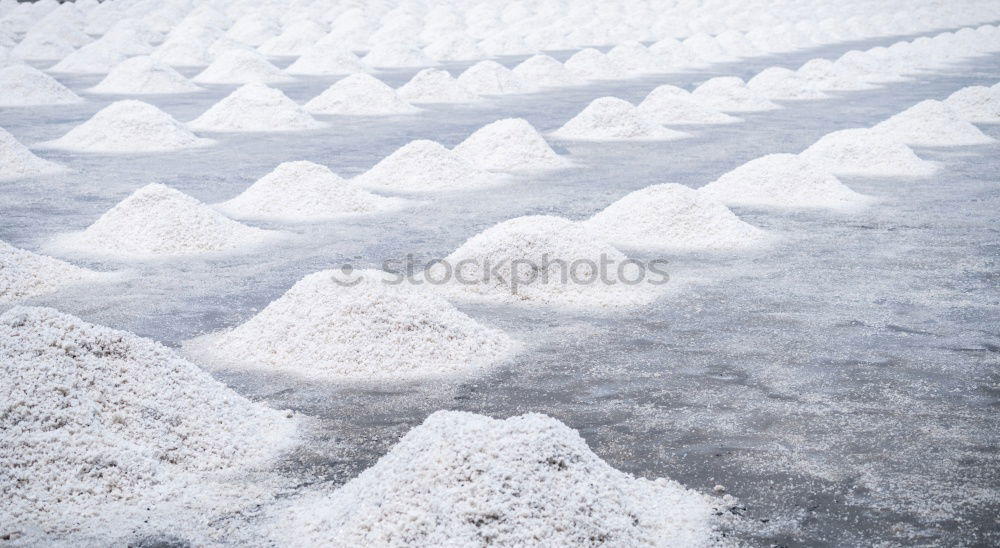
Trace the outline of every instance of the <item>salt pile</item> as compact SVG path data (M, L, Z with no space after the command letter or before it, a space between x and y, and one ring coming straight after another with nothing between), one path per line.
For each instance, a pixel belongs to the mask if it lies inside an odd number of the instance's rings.
M315 119L282 92L262 84L252 83L240 87L211 107L196 119L188 123L188 127L201 131L244 132L289 131L315 129L325 125Z
M480 170L467 160L436 142L427 140L415 140L397 150L367 171L353 179L355 183L372 188L408 192L430 192L448 190L470 189L498 184L502 179Z
M125 60L111 71L100 83L88 90L95 93L118 94L165 94L194 92L202 89L169 66L148 56L139 56Z
M406 204L405 200L378 196L361 189L333 173L329 168L307 161L284 162L274 170L257 181L237 197L217 205L216 209L231 217L297 221L311 221L332 219L348 215L368 214L400 208Z
M348 74L367 71L367 66L354 53L337 45L327 44L316 44L305 50L297 60L285 69L288 74L305 75L325 75Z
M214 60L214 56L210 53L209 48L211 41L206 41L185 37L175 39L170 38L158 46L150 55L155 59L173 66L206 66Z
M359 73L348 76L338 81L318 96L307 102L303 107L306 111L322 114L362 115L386 115L415 113L422 110L399 98L395 90L373 76Z
M436 39L428 45L422 49L424 54L433 59L441 61L452 60L470 60L482 58L487 56L478 46L477 42L469 36L460 33L450 35L442 36Z
M44 143L38 146L85 152L146 152L169 151L212 144L211 140L199 138L168 114L149 104L134 100L126 100L113 103L98 112L87 121L71 130L61 138Z
M799 77L809 83L813 88L823 90L861 90L872 89L877 86L866 83L856 75L826 59L812 59L800 67L796 72Z
M74 51L74 47L69 43L57 35L45 32L40 33L29 33L11 51L14 56L26 60L50 60L61 59Z
M63 167L38 157L3 128L0 128L0 181L58 173L66 171Z
M892 137L909 145L938 146L954 146L993 143L994 139L982 133L978 128L962 119L957 111L941 101L925 100L890 118L874 126L872 130Z
M96 278L98 274L54 258L36 254L28 251L16 248L0 240L0 304L6 303L54 292L65 286L80 283Z
M222 53L203 71L194 77L193 81L200 83L238 84L255 83L272 83L290 81L291 77L269 62L260 54L249 50L237 49L231 49Z
M795 72L789 69L781 67L769 67L756 75L747 82L746 87L764 97L771 99L797 100L802 99L819 99L829 97L817 88L809 81L802 78Z
M115 44L103 40L99 40L81 47L67 56L47 70L63 73L82 73L103 74L107 73L120 63L126 59L127 55L117 48Z
M603 97L594 100L582 111L551 135L568 139L615 140L641 139L658 140L668 140L686 138L688 134L665 128L654 122L642 114L630 102L614 97Z
M295 56L300 55L326 35L326 28L312 21L303 20L289 25L278 35L263 42L257 49L261 53L273 56Z
M269 39L278 35L280 31L280 27L276 19L265 15L261 13L250 12L237 19L234 23L228 30L226 34L227 37L254 47L259 46Z
M850 209L865 205L871 198L851 190L823 167L792 154L769 154L746 163L699 189L700 193L729 206Z
M682 185L669 183L651 186L628 194L583 223L586 227L615 245L625 248L659 250L728 249L759 245L766 238L763 231L741 220L724 205L695 190Z
M433 60L416 47L397 42L379 42L374 45L363 58L366 65L374 67L383 67L387 68L428 66L434 64Z
M194 198L161 184L150 184L141 188L109 210L82 232L64 235L57 239L55 247L93 254L135 258L168 257L213 252L238 250L259 244L278 235L274 232L246 226L227 218Z
M495 95L515 93L522 93L533 91L534 87L505 67L494 61L479 61L467 69L456 79L458 83L473 93L481 95Z
M950 95L944 102L958 113L961 118L969 122L992 123L1000 122L1000 89L991 88L983 86L970 86L959 90Z
M801 157L833 173L847 175L874 176L906 176L919 177L933 174L939 170L938 164L920 159L908 146L893 138L864 128L837 131L827 134L800 154Z
M118 52L125 56L146 55L150 54L154 50L147 39L151 31L148 28L143 30L138 29L143 25L130 25L122 26L121 23L127 21L125 19L103 35L96 43L103 43L110 49Z
M399 97L407 101L418 103L438 103L469 102L478 100L478 96L454 79L449 72L444 70L428 68L417 73L405 84L396 90Z
M512 72L523 80L540 87L555 87L581 85L586 81L568 69L561 63L553 58L546 55L534 55L513 68Z
M32 67L22 64L16 64L0 69L0 106L5 107L78 103L84 100L50 76Z
M905 81L906 79L898 74L886 70L884 63L874 56L868 53L856 50L852 50L847 52L837 59L834 63L838 68L848 73L853 74L867 82L874 83L885 83Z
M659 73L666 72L666 64L657 56L649 51L644 45L636 41L627 41L613 47L606 55L609 60L630 73Z
M616 470L591 451L584 439L574 430L547 415L529 414L502 420L460 411L437 411L399 440L377 463L333 493L308 496L293 502L271 526L277 543L295 548L321 545L440 546L578 546L600 544L612 546L680 546L692 548L712 546L716 535L713 522L717 505L710 498L665 478L647 480Z
M623 68L612 61L604 54L594 48L587 48L579 51L570 57L564 64L569 71L580 78L591 80L611 80L624 79L628 77L628 72Z
M372 380L469 373L499 360L514 349L514 342L500 331L482 326L440 297L410 283L393 283L395 276L381 271L363 270L346 274L341 271L323 271L307 276L258 314L235 329L198 339L188 345L193 353L203 352L229 363L289 373L312 379L329 380Z
M522 118L499 120L480 128L453 149L455 153L482 169L496 171L510 171L555 168L567 166L568 161L556 154L544 139L530 123Z
M172 499L185 490L201 487L199 479L210 473L239 471L269 462L295 444L299 421L290 412L273 410L246 400L166 347L130 333L98 326L48 308L16 307L0 316L0 494L4 501L0 513L4 533L55 534L85 526L104 511L118 515L122 505L147 505Z
M738 122L740 119L703 105L697 101L685 90L668 85L661 85L650 92L642 102L637 106L637 110L640 114L654 122L665 125L676 124L717 124Z
M724 112L750 112L774 110L782 107L755 92L747 87L741 78L735 77L714 77L701 84L692 92L692 96L701 103Z

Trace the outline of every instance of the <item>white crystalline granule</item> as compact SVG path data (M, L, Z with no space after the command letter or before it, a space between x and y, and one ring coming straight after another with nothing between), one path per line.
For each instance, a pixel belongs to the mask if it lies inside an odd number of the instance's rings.
M433 60L420 50L404 43L394 42L381 42L374 45L362 59L368 66L389 68L396 67L411 67L426 66L434 64Z
M1000 89L983 86L971 86L958 90L951 95L943 102L954 109L965 121L992 123L1000 122Z
M756 246L762 244L766 238L765 232L741 220L724 205L695 190L679 184L659 184L633 192L618 200L583 223L589 229L617 246L632 249L670 250L725 249Z
M321 114L365 115L384 115L419 113L420 109L400 99L395 90L376 78L367 74L358 73L348 76L335 83L318 96L305 103L303 107L306 111Z
M404 436L380 461L334 492L310 494L290 502L268 526L276 543L294 548L328 545L351 546L555 546L704 547L715 545L714 504L710 498L666 478L647 480L616 470L591 451L584 439L574 430L547 415L529 414L501 420L465 412L439 410Z
M478 62L467 69L456 79L458 83L473 93L481 95L495 95L530 92L537 89L527 81L516 75L510 70L496 62L487 60Z
M102 152L106 153L171 151L189 147L205 146L214 143L210 140L199 138L171 116L152 105L134 100L125 100L113 103L98 112L86 122L72 129L64 137L38 145L44 147L86 152Z
M870 203L871 198L851 190L823 167L792 154L769 154L746 163L699 189L702 194L730 206L755 206L772 207L850 209Z
M291 131L323 128L325 124L316 120L307 112L278 89L271 88L263 84L253 83L244 85L218 102L197 118L188 123L188 127L199 131L244 132Z
M81 73L102 74L107 73L129 56L119 49L118 45L112 42L103 40L98 40L80 48L66 56L48 70L61 73Z
M379 196L366 191L336 175L328 167L305 161L284 162L274 170L257 181L241 194L214 207L230 217L298 221L311 221L337 218L348 215L369 214L401 208L407 204L406 200Z
M63 235L56 240L56 247L90 254L132 258L169 257L214 252L243 250L277 237L280 233L247 226L227 218L210 207L187 195L161 184L150 184L139 189L109 210L82 232Z
M95 93L120 94L164 94L194 92L202 89L166 64L156 60L149 56L137 56L124 61L112 70L100 83L88 90Z
M815 89L824 90L858 90L873 89L877 86L865 82L860 76L845 69L826 59L812 59L801 66L796 72L800 78L810 83Z
M737 77L714 77L701 84L692 92L692 96L701 103L724 112L750 112L774 110L782 107L755 92L747 88L743 80Z
M642 102L637 106L637 110L640 114L654 122L665 125L676 124L720 124L737 122L741 119L729 115L702 104L692 97L686 90L668 85L661 85L650 92Z
M313 21L303 20L289 25L281 34L263 42L257 49L261 53L274 56L292 56L301 55L311 46L326 35L327 31L323 26Z
M797 100L802 99L819 99L829 97L814 86L812 82L801 77L795 72L789 69L781 67L769 67L756 75L747 82L746 87L764 97L771 99Z
M315 44L305 50L297 60L285 69L288 74L317 75L325 75L348 74L365 71L369 69L356 54L347 49L335 44Z
M381 271L363 270L346 274L340 271L322 271L305 277L249 321L231 330L196 339L188 345L193 353L203 352L227 363L290 373L312 379L333 380L343 379L362 380L395 379L468 373L502 359L515 348L515 343L500 331L483 326L422 286L405 282L393 285L394 276Z
M496 121L480 128L453 149L455 153L482 169L494 171L510 171L555 168L567 166L569 162L555 153L545 140L530 123L523 119L517 118Z
M203 71L193 78L193 82L204 83L222 83L235 84L258 83L272 83L289 81L293 79L283 71L272 64L259 53L243 49L230 49L222 53Z
M416 74L405 84L396 90L399 97L407 101L417 103L437 103L470 102L478 100L478 96L461 84L448 72L444 70L430 68L422 70Z
M916 177L932 175L938 171L939 167L936 163L920 159L907 145L889 136L863 128L857 128L833 132L824 136L804 151L799 156L833 173L847 175L876 176L905 176Z
M564 65L570 72L580 78L591 80L612 80L628 78L629 74L623 67L619 66L598 50L591 48L587 48L579 51L570 57Z
M872 131L884 134L910 145L927 146L954 146L984 144L996 141L992 138L986 135L975 126L961 118L958 112L950 106L940 101L932 100L925 100L886 120L872 127Z
M430 192L479 188L499 184L503 179L479 169L470 162L437 142L426 140L416 140L405 145L382 160L366 172L354 178L353 182L371 188L407 192Z
M0 181L63 172L67 170L59 165L40 158L34 154L5 129L0 128Z
M162 345L126 332L95 325L48 308L16 307L0 315L0 498L0 532L7 534L18 532L53 534L84 527L108 505L155 503L156 494L173 489L175 497L200 474L244 469L265 464L294 445L300 421L288 412L273 410L248 401Z
M614 97L603 97L594 100L582 111L551 134L557 137L569 139L604 140L670 140L688 137L688 134L663 127L638 111L630 102Z
M585 83L584 79L576 75L555 59L546 55L535 55L522 62L513 68L512 72L526 81L540 87L555 87L581 85Z
M13 247L0 240L0 304L54 292L64 286L97 279L100 274L70 264L60 260Z

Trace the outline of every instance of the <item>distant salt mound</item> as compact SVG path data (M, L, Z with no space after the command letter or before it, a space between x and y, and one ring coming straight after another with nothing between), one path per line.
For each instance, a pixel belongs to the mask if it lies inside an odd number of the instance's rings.
M605 55L608 59L628 72L635 74L666 72L666 64L657 56L649 51L644 45L636 41L628 41L615 46Z
M24 60L35 61L60 59L72 53L75 48L68 42L56 34L42 32L40 33L29 33L10 51L14 56Z
M432 59L443 61L480 59L487 56L479 47L476 41L472 38L463 34L452 34L454 35L441 36L422 49L423 53Z
M148 56L139 56L125 60L114 69L98 84L88 90L94 93L119 94L164 94L196 92L202 89L169 66Z
M809 81L801 77L795 72L789 69L781 67L769 67L756 75L747 82L746 87L762 96L772 99L799 100L806 99L819 99L829 97L818 89Z
M280 91L262 84L252 83L240 87L208 109L205 113L188 123L188 127L200 131L237 132L265 132L307 130L323 127L326 125L314 119L310 114Z
M154 50L148 41L150 29L140 30L137 26L129 25L123 26L119 23L103 35L96 43L106 43L108 48L119 52L125 56L148 55Z
M579 51L570 57L564 65L570 72L580 78L588 80L615 80L628 78L629 74L623 67L619 66L598 50L591 48L587 48Z
M150 184L141 188L109 210L84 231L61 236L55 243L57 248L77 251L90 254L142 259L160 257L171 257L214 252L235 251L258 245L278 235L277 233L247 226L227 218L194 198L161 184Z
M422 110L399 98L395 90L373 76L359 73L348 76L338 81L318 96L307 102L303 107L306 111L321 114L361 115L387 115L410 114Z
M531 92L535 90L534 86L495 61L486 60L478 62L467 69L456 79L458 83L474 94L483 95L496 95Z
M234 23L228 30L226 34L227 37L246 44L253 47L259 46L272 37L277 36L280 32L280 26L275 18L263 14L258 12L250 12L237 19Z
M970 86L959 90L950 95L944 102L958 113L961 118L969 122L992 123L1000 122L1000 89L983 86Z
M7 107L22 106L68 104L79 103L84 100L50 76L32 67L22 64L16 64L0 69L0 106Z
M586 80L578 76L568 69L561 63L553 58L546 55L535 55L522 62L513 68L512 72L523 80L540 87L556 87L582 85Z
M765 232L741 220L724 205L686 186L668 183L651 186L628 194L584 222L584 226L613 244L628 249L669 250L730 249L760 245L766 238Z
M417 48L406 44L395 42L382 42L374 45L363 58L366 65L374 67L394 68L403 67L415 67L433 65L434 61Z
M529 414L502 420L460 411L437 411L412 430L373 466L331 494L313 495L294 501L269 527L277 543L294 548L342 543L348 545L396 545L401 537L418 546L471 546L484 544L484 538L499 546L574 546L604 543L610 546L657 546L666 544L694 548L713 545L715 507L712 500L669 479L647 480L616 470L593 453L579 434L557 420L541 414Z
M230 217L292 221L310 221L327 220L347 216L376 213L402 208L407 202L401 199L382 197L366 191L336 175L327 167L306 161L284 162L274 170L257 181L241 194L214 207Z
M71 53L50 68L49 71L63 73L75 73L106 74L129 56L121 51L116 44L102 40L98 40L82 47Z
M905 176L917 177L935 174L939 169L938 164L920 159L908 146L893 138L864 128L837 131L827 134L800 154L801 157L833 173L840 175L854 175L880 177Z
M829 60L825 59L812 59L800 67L796 72L797 76L806 81L814 88L820 90L861 90L872 89L877 87L866 82L861 78Z
M668 85L661 85L650 92L646 97L637 107L637 111L643 116L654 122L665 125L706 124L721 124L738 122L740 119L703 105L692 97L686 90Z
M269 62L260 54L252 51L240 49L231 49L222 53L203 71L193 78L193 82L202 83L233 84L262 83L272 83L289 81L293 79L280 69Z
M477 101L479 97L452 77L450 73L444 70L429 68L416 73L406 84L397 89L397 94L404 100L415 103L452 103Z
M189 347L193 353L202 351L225 362L321 380L380 380L469 373L500 360L515 348L513 341L500 331L482 326L440 297L414 284L391 284L393 276L381 271L363 270L346 274L341 271L323 271L307 276L250 320L234 329L193 341Z
M161 44L150 54L152 58L172 66L206 66L214 60L214 56L210 53L209 48L211 41L202 41L186 37L180 38L170 38Z
M492 171L513 171L556 168L568 166L568 161L556 154L534 127L524 119L516 118L495 121L479 129L454 148L454 152L479 168Z
M204 473L237 471L266 464L295 445L300 420L287 411L277 411L247 400L162 345L129 333L91 324L49 308L16 307L0 315L0 415L0 495L3 499L0 516L6 531L64 532L105 511L118 514L122 504L146 506L145 502L176 495L199 484Z
M909 145L926 146L955 146L985 144L995 142L994 139L982 133L977 127L962 119L957 111L941 101L925 100L890 118L874 126L872 130L892 137Z
M67 170L59 165L40 158L34 154L5 129L0 128L0 181L65 172Z
M146 152L169 151L212 144L211 140L199 138L171 116L152 105L134 100L126 100L113 103L98 112L87 121L71 130L61 138L44 143L40 146L74 151L114 153L121 152Z
M261 53L273 56L295 56L303 54L307 49L326 35L327 31L322 25L310 20L302 20L288 26L278 35L263 42L257 49Z
M285 69L288 74L305 75L326 75L349 74L368 71L368 67L353 52L340 46L328 44L316 44L306 49L297 60Z
M838 68L855 75L867 82L874 83L886 83L906 81L906 78L891 70L887 70L884 63L875 56L868 53L856 50L851 50L839 57L834 63Z
M57 291L63 287L96 279L100 274L70 264L60 260L13 247L0 240L0 305Z
M742 79L735 77L715 77L701 84L692 92L692 96L701 103L724 112L752 112L773 110L782 108L746 86Z
M792 154L769 154L746 163L699 189L700 193L728 206L849 209L860 207L870 202L870 198L852 190L839 181L835 176L821 166Z
M686 133L668 129L654 122L642 114L629 102L613 97L603 97L594 100L582 111L551 135L568 139L605 140L670 140L688 137Z
M497 184L503 180L477 168L472 163L436 142L427 140L416 140L405 145L382 160L366 172L354 178L353 182L369 188L406 192L432 192L450 190L472 189Z

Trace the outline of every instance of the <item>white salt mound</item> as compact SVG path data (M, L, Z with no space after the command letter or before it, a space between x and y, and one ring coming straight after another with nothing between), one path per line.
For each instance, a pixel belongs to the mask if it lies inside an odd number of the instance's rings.
M197 92L202 89L169 66L148 56L139 56L125 60L111 71L100 83L88 90L95 93L120 94L163 94Z
M47 70L62 73L80 73L103 74L107 73L129 56L119 49L113 42L99 40L83 46L65 57L60 61Z
M516 118L496 121L480 128L453 149L455 153L482 169L494 171L511 171L555 168L567 166L568 161L556 154L534 127L524 119Z
M969 122L992 123L1000 122L1000 90L984 86L970 86L959 90L950 95L944 102L958 113L961 118Z
M40 146L76 151L113 153L120 152L144 152L169 151L212 144L211 140L198 138L182 124L169 115L150 104L134 100L125 100L113 103L98 112L87 121L71 130L61 138L44 143Z
M925 100L890 118L872 127L872 131L882 133L910 145L925 146L955 146L993 143L994 139L982 133L977 127L962 119L957 111L943 102L934 100Z
M614 244L624 248L662 250L728 249L760 245L766 237L765 232L741 220L724 205L687 186L669 183L651 186L628 194L584 222L585 226Z
M796 72L798 76L811 84L814 88L822 90L861 90L872 89L877 87L865 82L861 77L827 59L812 59L801 66Z
M166 347L130 333L98 326L48 308L16 307L0 315L0 498L0 519L4 533L24 531L53 535L88 522L110 505L142 505L192 487L203 474L239 470L264 464L294 446L299 420L286 411L276 411L248 401Z
M651 120L636 109L630 102L614 97L603 97L594 100L582 111L551 134L560 138L573 139L606 140L671 140L687 137L689 134L665 128Z
M292 78L283 71L272 64L260 54L253 51L241 49L231 49L222 53L203 71L194 77L193 81L199 83L237 84L256 83L273 83L290 81Z
M374 45L362 59L367 66L391 68L398 67L415 67L431 65L435 62L420 50L406 44L395 42L379 42Z
M715 534L712 499L666 478L647 480L616 470L591 451L584 439L574 430L547 415L529 414L501 420L459 411L437 411L399 440L377 463L333 493L307 496L293 502L269 527L278 543L294 548L323 545L434 546L582 546L600 543L610 546L679 546L695 548L713 545Z
M735 77L716 77L708 80L697 87L692 93L693 98L705 105L726 112L752 112L774 110L781 107L747 87L741 78Z
M325 75L348 74L367 71L368 67L353 52L340 46L331 44L315 44L304 51L302 55L293 63L284 70L289 74L304 75Z
M109 210L82 232L64 235L56 240L56 247L92 254L134 258L168 257L212 252L233 251L255 246L275 237L278 233L247 226L227 218L210 207L187 195L161 184L149 184L139 189Z
M936 163L922 160L905 144L889 136L864 128L837 131L827 134L800 154L801 157L833 173L847 175L874 176L910 176L914 177L927 176L935 173L940 169Z
M584 79L576 75L555 59L546 55L534 55L513 68L512 72L523 80L539 87L555 87L581 85L585 83Z
M666 125L675 124L679 125L694 124L721 124L738 122L740 119L703 105L682 89L667 85L663 85L653 89L637 107L637 111L645 117L657 123Z
M70 54L74 51L73 45L57 35L49 32L30 32L12 49L13 56L26 60L51 60L60 59Z
M792 154L769 154L746 163L699 189L700 193L729 206L850 209L865 205L871 199L852 190L839 181L835 176L821 166Z
M789 69L781 67L769 67L760 72L747 82L746 87L764 97L771 99L800 100L805 99L819 99L829 97L815 87L814 83L801 77L795 72Z
M0 69L0 106L5 107L79 103L83 101L79 96L50 76L32 67L22 64L16 64Z
M40 158L34 154L5 129L0 128L0 181L64 172L66 169L59 165Z
M417 73L405 84L397 89L397 94L404 100L416 103L440 103L469 102L478 100L478 96L454 79L448 71L438 69L428 68Z
M65 286L96 279L97 273L70 264L60 260L13 247L0 240L0 304L6 303L54 292Z
M197 118L188 123L188 127L200 131L245 132L289 131L313 129L325 126L279 90L257 83L251 83L242 86L218 102Z
M604 54L594 48L587 48L579 51L569 58L564 65L570 72L580 78L591 80L615 80L628 78L629 74L625 69L612 61Z
M326 220L351 215L368 214L400 208L406 204L405 200L378 196L362 189L338 176L325 166L306 161L284 162L274 170L257 181L241 194L214 207L230 217L302 221Z
M364 270L346 274L340 271L322 271L305 277L249 321L231 330L192 341L190 348L195 352L201 350L229 362L272 371L282 371L314 379L333 380L344 379L371 380L468 373L499 360L514 349L514 342L500 331L482 326L440 297L410 283L392 284L393 276L381 271Z
M305 103L303 107L306 111L322 114L365 115L381 115L410 114L422 110L399 98L395 90L380 80L367 74L359 73L345 77L335 83L318 96Z
M405 145L382 160L366 172L354 178L353 182L371 188L407 192L429 192L478 188L498 184L502 179L479 169L466 159L436 142L427 140L416 140Z
M494 61L487 60L478 62L467 69L455 80L474 94L485 95L496 95L532 92L534 87L505 67Z

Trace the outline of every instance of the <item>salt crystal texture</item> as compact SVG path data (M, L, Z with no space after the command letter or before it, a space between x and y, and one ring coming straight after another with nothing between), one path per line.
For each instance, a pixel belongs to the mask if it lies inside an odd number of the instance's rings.
M280 91L262 84L253 83L244 85L218 102L197 118L188 123L189 128L202 131L237 132L258 132L307 130L323 127L326 125L314 119L310 114Z
M668 85L663 85L653 89L637 107L638 113L655 122L663 125L678 124L721 124L738 122L740 119L703 105L695 99L685 90Z
M76 251L90 254L142 259L157 257L170 257L203 253L242 250L277 237L280 233L247 226L227 218L194 198L161 184L149 184L139 189L105 213L84 231L60 236L55 243L56 248Z
M382 197L366 191L336 175L329 168L307 161L284 162L274 170L257 181L241 194L214 207L230 217L298 221L311 221L332 219L350 215L369 214L398 209L408 202L402 199Z
M404 100L416 103L446 103L475 101L479 99L477 95L454 79L448 71L430 68L422 70L416 74L405 84L397 89L397 94Z
M659 73L666 72L666 65L659 57L649 51L644 45L636 41L626 41L615 46L605 55L609 60L631 73Z
M792 154L769 154L746 163L699 189L702 194L730 206L803 208L853 209L866 205L872 199L850 189L823 167Z
M368 66L389 68L398 67L412 67L425 66L434 64L433 60L417 48L399 42L382 42L374 45L362 59Z
M801 157L835 174L869 176L899 176L918 177L931 175L940 170L936 163L922 160L905 144L889 136L863 128L836 131L827 134L800 154Z
M860 90L873 89L878 86L867 83L857 75L827 59L812 59L800 67L795 73L810 84L813 88L823 90Z
M455 80L474 94L485 95L496 95L516 93L522 93L533 91L534 87L505 67L494 61L479 61L467 69Z
M589 80L615 80L628 78L628 73L623 67L619 66L598 50L591 48L584 48L573 55L563 64L569 71L578 77Z
M688 137L688 134L662 127L637 110L630 102L614 97L603 97L594 100L582 111L551 135L568 139L609 140L670 140Z
M813 83L801 77L794 71L781 67L769 67L756 75L748 81L746 85L750 90L770 99L783 99L790 100L827 98L828 96L815 87Z
M118 94L165 94L194 92L203 90L169 66L148 56L139 56L125 60L111 71L100 83L88 90L95 93Z
M364 115L387 115L416 113L422 110L399 98L395 90L373 76L359 73L348 76L335 83L318 96L307 102L303 107L306 111L322 114Z
M40 158L34 154L11 134L0 127L0 181L65 172L67 170L59 165Z
M280 27L276 19L260 13L250 12L237 19L231 27L227 30L226 36L230 38L254 47L259 46L267 40L278 35L280 31Z
M515 348L514 342L500 331L482 326L440 297L410 283L393 284L394 276L374 269L355 272L323 271L305 277L249 321L231 330L197 339L187 346L192 353L204 352L227 363L289 373L312 379L331 380L378 380L469 373L502 359Z
M49 71L63 73L80 73L103 74L107 73L129 56L119 49L115 43L99 40L86 45L71 53L50 68Z
M309 495L293 501L269 526L277 543L294 548L323 545L436 546L476 546L488 543L500 546L578 546L604 543L610 546L680 546L694 548L712 546L716 537L712 499L666 478L647 480L616 470L591 451L583 437L556 419L536 413L500 420L460 411L438 411L404 436L375 464L335 492Z
M741 78L735 77L714 77L701 84L692 92L692 96L697 100L706 105L725 112L752 112L774 110L781 107L747 87Z
M326 35L326 30L323 26L308 20L304 20L289 25L278 35L263 42L257 49L261 53L274 56L294 56L301 55L311 46Z
M512 69L513 73L525 81L540 87L557 87L581 85L585 83L584 79L578 76L568 69L561 63L553 58L546 55L535 55L523 61Z
M16 57L27 60L49 60L60 59L70 54L74 51L74 46L56 34L44 33L29 33L12 50L12 54Z
M193 82L204 83L221 83L235 84L258 83L272 83L290 81L292 78L265 59L261 54L252 51L240 49L232 49L222 53L203 71L193 78Z
M965 120L970 122L991 123L1000 122L1000 89L995 89L984 86L970 86L959 90L950 95L944 102L951 107Z
M667 250L729 249L761 245L767 235L761 230L741 220L724 205L689 187L670 183L651 186L628 194L584 222L586 227L617 246L632 249Z
M202 42L190 38L184 37L175 39L171 38L159 45L150 55L155 59L173 66L204 66L209 64L214 60L214 56L210 54L209 49L211 42Z
M13 247L0 240L0 305L57 291L62 287L97 279L99 274L70 264L60 260Z
M433 141L425 140L416 140L405 145L382 160L366 172L354 178L353 182L370 188L408 192L429 192L478 188L499 184L502 179L479 169L456 153Z
M0 69L0 106L8 107L81 103L82 99L69 89L50 76L32 67L22 64L16 64Z
M494 171L511 171L555 168L568 166L568 161L555 153L545 140L531 124L524 119L516 118L496 121L480 128L453 149L455 153L482 169Z
M996 141L992 138L986 135L972 124L962 119L956 110L941 101L925 100L886 120L872 127L872 131L883 133L907 144L921 146L954 146L984 144Z
M353 52L337 45L325 44L317 44L307 48L298 59L284 70L289 74L304 75L325 75L348 74L367 71L367 66Z
M210 145L213 141L197 137L182 124L168 114L149 104L134 100L126 100L113 103L96 113L87 121L71 130L62 137L39 145L43 147L86 152L156 152Z
M449 60L469 60L482 58L487 56L482 52L473 38L463 34L442 36L436 39L428 45L422 50L424 54L433 59L442 61Z

